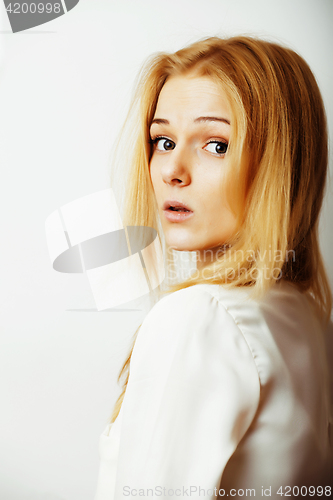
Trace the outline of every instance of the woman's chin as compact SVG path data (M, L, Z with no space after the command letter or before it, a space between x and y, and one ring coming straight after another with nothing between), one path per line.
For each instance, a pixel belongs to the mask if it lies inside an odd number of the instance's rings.
M172 238L170 239L166 239L166 241L168 248L173 250L180 251L189 251L187 252L197 251L198 249L197 245L194 244L188 241L181 240L181 241Z
M164 233L165 238L167 246L171 249L178 251L196 251L198 247L197 237L189 231L186 231L182 228L177 227L175 228L165 228Z
M198 250L191 247L184 245L174 245L170 244L172 245L168 245L168 248L172 250L178 251L182 252L180 251L189 252L196 251Z

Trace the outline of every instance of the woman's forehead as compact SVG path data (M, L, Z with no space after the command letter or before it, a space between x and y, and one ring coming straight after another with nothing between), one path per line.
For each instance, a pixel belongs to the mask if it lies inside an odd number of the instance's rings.
M214 116L219 115L229 122L231 121L231 111L228 98L222 84L219 85L214 79L207 76L196 76L190 75L178 76L178 75L169 78L161 89L157 104L154 118L167 118L167 116L178 115L185 113L194 117L198 116Z

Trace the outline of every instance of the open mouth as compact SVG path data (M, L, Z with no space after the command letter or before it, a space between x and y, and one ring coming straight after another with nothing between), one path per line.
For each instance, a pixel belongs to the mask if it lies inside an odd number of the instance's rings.
M182 201L173 199L170 199L165 201L162 208L166 211L179 212L193 212L189 206Z
M174 223L178 223L186 221L193 217L194 213L189 207L182 202L177 200L169 200L164 203L163 208L165 218L170 222Z
M168 209L168 210L180 212L189 212L191 211L183 207L170 206Z

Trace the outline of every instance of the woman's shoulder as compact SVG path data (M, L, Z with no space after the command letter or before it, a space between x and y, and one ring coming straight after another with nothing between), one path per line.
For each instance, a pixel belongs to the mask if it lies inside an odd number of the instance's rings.
M228 300L236 303L245 299L249 296L248 291L244 288L224 289L222 285L214 284L197 284L172 292L163 294L152 310L160 312L167 310L171 307L175 307L177 309L181 309L188 304L192 304L194 303L201 308L208 304L214 304L216 300L223 306L227 306Z
M298 326L302 323L308 329L320 330L315 311L307 297L294 286L286 282L281 281L275 285L260 299L252 298L252 287L235 287L229 288L216 284L197 284L163 295L150 311L144 321L145 327L156 322L156 321L166 323L174 326L186 323L190 324L194 321L202 322L205 317L210 323L228 317L242 331L243 335L250 337L251 331L262 340L264 335L269 336L269 332L283 328L289 330L292 324Z
M143 323L141 328L147 329L150 326L156 326L156 322L160 327L168 327L173 330L185 330L187 325L189 327L199 323L203 323L206 318L211 324L216 316L223 314L223 309L219 300L219 285L214 285L198 284L169 293L163 295L157 303L152 308L147 315Z
M237 324L229 313L227 301L232 301L235 305L246 298L247 293L240 290L236 292L227 293L228 300L224 300L223 293L220 285L208 284L196 284L170 293L164 294L156 304L151 309L145 319L142 326L146 329L157 324L174 331L175 330L180 331L183 335L196 329L200 328L204 329L208 326L219 323L221 326L221 335L224 329L222 324L226 325L226 318Z
M256 400L259 393L259 378L254 356L241 330L220 299L219 285L200 284L181 289L164 296L150 311L141 326L135 343L131 361L132 379L137 382L150 379L153 375L161 377L170 372L171 366L180 379L184 379L199 370L202 376L214 368L216 374L227 372L230 382L233 378L233 374L238 373L247 388L250 379Z
M198 284L167 294L161 298L148 313L142 324L133 350L132 365L136 367L136 372L146 377L151 370L151 366L154 365L154 372L158 371L157 363L162 367L161 357L172 358L176 352L183 352L183 355L192 356L193 352L202 359L210 359L213 352L219 352L222 361L223 356L227 356L229 360L233 360L234 367L249 364L258 376L254 353L237 319L228 310L228 306L223 299L223 292L220 285ZM238 304L246 300L248 292L240 289L235 291L228 291L229 303Z
M307 297L294 286L287 282L281 281L275 285L260 299L252 298L252 287L227 287L216 284L197 284L163 295L151 310L148 316L152 318L156 316L168 317L171 313L176 317L178 312L182 318L186 318L187 310L191 316L199 314L208 309L212 312L223 314L227 312L234 320L236 324L247 326L252 325L255 318L263 320L272 317L280 318L285 317L291 317L296 318L303 315L305 310L309 310L308 315L315 312Z
M311 300L295 286L285 281L281 280L268 291L262 299L252 299L250 287L241 287L227 288L221 285L207 284L197 284L166 295L152 308L143 325L153 335L157 325L163 325L167 331L179 332L174 335L191 336L195 328L205 332L213 328L217 335L227 335L237 338L241 335L253 355L262 384L267 384L272 377L277 376L283 364L287 371L292 370L292 358L299 358L299 352L303 354L301 369L311 373L313 364L317 366L325 362L325 338L323 326L311 304Z

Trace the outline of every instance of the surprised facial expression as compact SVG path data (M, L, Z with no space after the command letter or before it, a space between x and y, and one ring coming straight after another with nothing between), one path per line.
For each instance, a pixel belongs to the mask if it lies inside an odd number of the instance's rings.
M150 135L153 149L150 164L150 174L167 245L177 250L198 251L217 248L236 231L236 216L226 202L226 176L230 163L228 155L228 147L232 124L232 113L226 96L219 86L210 77L186 76L176 76L168 79L162 88L150 129Z

